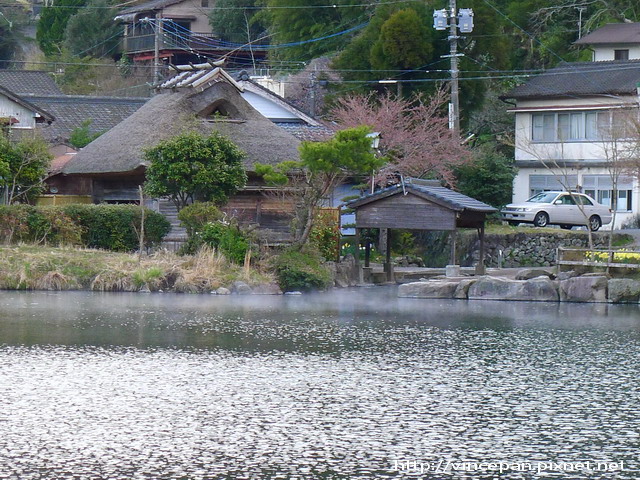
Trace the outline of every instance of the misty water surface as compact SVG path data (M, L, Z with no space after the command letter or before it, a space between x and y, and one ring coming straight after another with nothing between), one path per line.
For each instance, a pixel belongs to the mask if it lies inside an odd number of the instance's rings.
M284 297L195 296L166 294L0 293L0 479L310 479L427 478L432 479L639 478L640 414L638 375L640 364L640 315L639 306L481 302L397 299L393 289L378 288ZM512 471L499 475L486 470L433 472L433 467L460 462L623 462L623 472L548 472L542 475Z

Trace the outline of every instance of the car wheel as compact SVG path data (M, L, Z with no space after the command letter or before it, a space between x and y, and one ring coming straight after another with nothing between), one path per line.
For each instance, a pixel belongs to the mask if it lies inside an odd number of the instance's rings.
M549 219L548 215L544 212L538 212L535 216L533 222L536 227L545 227L548 225Z
M589 227L591 231L596 231L601 227L602 223L600 217L596 215L593 215L589 220Z
M519 225L520 222L512 221L508 221L508 224L511 226L515 226Z
M559 226L561 227L561 228L566 230L570 230L574 227L572 225L568 225L564 224Z

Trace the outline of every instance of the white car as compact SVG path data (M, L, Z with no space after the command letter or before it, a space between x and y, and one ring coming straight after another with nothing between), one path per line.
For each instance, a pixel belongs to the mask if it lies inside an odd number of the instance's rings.
M612 212L608 207L598 203L592 198L584 194L574 192L556 191L540 192L530 198L526 202L518 204L509 204L501 210L502 219L507 221L510 225L516 225L520 223L532 223L539 228L554 224L566 229L570 229L574 226L588 226L592 231L596 231L604 224L610 223L612 219Z

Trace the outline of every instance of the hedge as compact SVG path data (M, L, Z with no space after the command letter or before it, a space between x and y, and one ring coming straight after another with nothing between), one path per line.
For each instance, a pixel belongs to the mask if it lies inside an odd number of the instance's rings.
M133 251L139 248L138 233L141 221L141 212L139 207L134 205L91 205L73 204L73 205L37 207L25 205L0 206L0 242L7 244L22 242L53 245L73 245L117 251ZM171 228L169 221L159 213L145 209L145 243L147 247L159 244Z

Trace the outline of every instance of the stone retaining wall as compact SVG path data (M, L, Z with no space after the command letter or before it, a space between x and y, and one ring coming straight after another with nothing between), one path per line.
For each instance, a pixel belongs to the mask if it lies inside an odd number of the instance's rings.
M499 267L499 251L502 251L502 267L509 268L536 266L555 266L556 249L560 247L571 248L588 248L588 234L575 232L569 233L560 232L556 233L543 232L545 233L518 233L503 235L486 235L485 240L485 265L489 267ZM468 243L460 263L465 266L473 266L479 258L479 240L475 234ZM608 233L594 234L594 246L602 248L608 246Z

